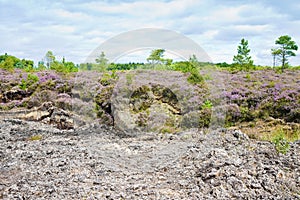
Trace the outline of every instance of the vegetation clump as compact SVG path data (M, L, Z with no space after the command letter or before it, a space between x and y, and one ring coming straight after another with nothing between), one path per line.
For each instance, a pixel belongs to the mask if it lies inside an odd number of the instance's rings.
M280 131L275 135L273 136L272 141L274 144L277 151L278 152L284 154L286 154L288 151L290 147L289 143L285 137L285 134L281 131Z
M42 139L43 138L42 135L34 135L30 137L27 139L30 141L37 141Z
M22 79L20 85L19 83L19 88L23 90L26 90L31 86L38 82L39 80L38 76L30 73L28 75L27 73L27 77L26 81L25 79Z

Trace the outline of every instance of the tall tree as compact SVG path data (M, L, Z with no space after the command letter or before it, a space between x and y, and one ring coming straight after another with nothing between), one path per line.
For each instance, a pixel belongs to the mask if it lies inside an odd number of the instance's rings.
M293 52L298 50L298 46L296 45L295 41L292 40L290 36L286 35L282 36L280 36L275 42L275 44L279 45L279 49L278 47L277 52L278 50L277 54L281 57L282 68L282 72L288 63L288 57L295 56L297 55Z
M234 64L236 64L249 70L252 65L253 67L253 60L251 59L249 46L248 45L248 40L246 40L243 38L242 37L240 44L239 44L237 49L238 53L233 58Z

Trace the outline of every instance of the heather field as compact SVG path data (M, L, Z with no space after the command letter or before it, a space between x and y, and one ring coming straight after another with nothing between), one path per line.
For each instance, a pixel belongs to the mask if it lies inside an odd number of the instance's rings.
M238 127L254 138L272 140L274 135L283 135L292 141L299 139L300 99L300 71L289 69L280 74L274 70L270 69L243 71L231 71L218 68L208 71L200 68L200 73L204 81L198 84L188 83L189 73L161 70L140 70L96 72L83 71L64 74L49 70L40 71L31 73L16 69L12 72L4 70L0 70L0 102L0 110L5 111L28 109L41 106L45 102L52 102L57 107L100 122L112 126L116 120L112 109L116 110L119 101L126 105L123 109L129 109L132 100L127 100L135 91L140 90L139 102L134 100L133 106L140 106L133 112L139 118L144 118L145 123L139 122L141 127L147 126L147 120L156 117L149 114L149 107L161 110L171 110L166 107L159 107L154 101L171 102L175 99L165 100L149 97L148 93L142 94L141 86L160 85L162 91L170 90L176 97L176 104L169 103L172 107L173 113L166 112L166 120L170 122L165 126L156 127L155 131L168 132L176 132L189 128L209 128L212 121L223 120L222 127ZM223 116L219 116L212 111L222 108ZM181 108L176 114L176 106ZM117 99L118 95L125 98ZM155 116L163 118L165 116Z

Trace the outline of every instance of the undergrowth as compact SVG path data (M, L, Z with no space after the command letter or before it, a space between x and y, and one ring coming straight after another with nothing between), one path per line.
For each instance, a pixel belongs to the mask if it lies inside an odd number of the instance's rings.
M289 142L293 142L300 139L300 130L285 130L282 128L278 128L274 130L269 134L264 135L263 138L265 140L271 141L275 146L276 149L278 153L286 154L289 150L290 146Z

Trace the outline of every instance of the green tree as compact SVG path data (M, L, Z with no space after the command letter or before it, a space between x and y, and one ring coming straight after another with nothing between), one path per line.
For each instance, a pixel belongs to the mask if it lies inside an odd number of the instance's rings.
M276 55L279 55L281 60L282 66L281 64L282 69L281 67L282 73L284 69L287 65L288 63L288 57L295 56L297 55L293 52L298 50L298 46L296 45L295 41L292 40L290 36L286 35L282 36L280 36L275 42L276 45L279 45L279 47L280 48L276 49Z
M0 55L0 68L7 69L5 70L13 71L14 68L22 68L24 67L24 63L22 63L22 61L18 58L14 56L10 55L9 56L6 52L4 55Z
M95 59L95 60L98 65L100 71L105 71L105 69L106 69L108 65L108 61L109 61L106 57L104 52L102 51L98 58Z
M73 62L69 62L65 61L65 58L63 58L62 62L61 62L54 60L51 64L50 68L51 70L55 70L55 71L64 73L77 72L78 70L78 66L77 68Z
M170 59L166 58L168 59L163 59L162 62L167 66L171 66L173 61L174 60Z
M152 63L153 64L158 64L163 63L164 59L163 58L164 55L163 55L165 51L164 49L155 49L151 51L151 53L147 59L147 61Z
M63 62L64 68L64 72L68 72L66 73L73 72L78 72L78 67L72 62Z
M253 65L253 59L252 61L250 54L249 56L250 50L248 44L248 40L246 40L243 38L242 37L240 44L237 49L238 53L233 58L234 64L235 64L244 68L246 68L246 70L249 70Z
M0 55L0 63L4 61L5 61L5 59L9 56L6 52L4 55Z
M62 61L57 61L52 51L48 51L45 56L44 58L46 63L46 66L43 61L41 62L39 62L39 67L38 65L39 70L48 69L54 70L58 72L67 73L72 72L76 72L78 71L78 67L72 62L67 62L65 58L63 56Z
M10 57L8 57L4 60L0 62L0 68L10 71L13 71L15 63L14 59L13 58L9 56Z

